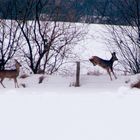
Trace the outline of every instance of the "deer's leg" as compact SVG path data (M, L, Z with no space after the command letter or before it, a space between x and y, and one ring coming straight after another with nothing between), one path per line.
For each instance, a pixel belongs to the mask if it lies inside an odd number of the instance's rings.
M18 83L16 78L14 78L15 87L16 89L16 85L19 89Z
M109 68L107 68L107 71L110 77L111 82L112 80L111 74Z
M112 72L115 78L116 80L117 78L113 70L113 68L111 68L111 72Z
M5 87L2 82L3 82L4 78L1 78L1 82L0 80L1 85L5 88Z
M93 66L96 66L97 64L93 62L92 61Z

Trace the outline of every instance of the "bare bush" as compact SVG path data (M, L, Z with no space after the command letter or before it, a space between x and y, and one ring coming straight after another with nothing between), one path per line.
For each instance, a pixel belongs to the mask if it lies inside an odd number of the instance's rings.
M35 4L33 0L33 4L36 6L35 15L35 19L32 21L27 21L24 17L22 21L17 20L17 23L20 28L21 32L25 41L25 46L20 48L23 54L23 58L34 73L35 73L36 75L41 68L45 74L46 71L49 75L57 71L61 66L65 60L66 59L72 54L72 50L74 45L75 44L82 39L85 34L85 31L83 27L78 24L74 23L59 22L56 20L51 21L51 15L48 17L50 18L43 21L40 19L40 15L41 11L42 10L46 7L48 3L41 4L42 2L41 0L37 0ZM54 16L58 17L60 10L55 10L57 11L52 11L53 20L54 18L55 20Z
M19 48L19 45L21 45L21 35L19 29L19 28L14 20L4 20L4 19L0 21L0 69L3 70L4 70L7 64L15 55Z
M91 71L87 72L87 75L99 76L103 74L104 73L102 73L98 70L93 70L95 71Z
M44 75L39 77L39 83L38 81L39 84L43 83L43 82L46 77Z
M20 85L24 88L26 88L27 87L25 83L21 83Z
M119 61L123 68L133 74L140 73L140 11L139 13L140 5L139 0L131 1L133 0L126 0L125 2L121 0L114 1L112 0L111 2L114 7L114 8L119 9L120 13L120 23L122 20L125 24L125 26L123 25L108 25L106 26L108 30L111 35L108 39L108 43L109 48L110 48L117 51L119 56ZM115 19L112 18L112 23L115 23Z
M30 76L27 74L22 74L19 78L25 79L26 78Z

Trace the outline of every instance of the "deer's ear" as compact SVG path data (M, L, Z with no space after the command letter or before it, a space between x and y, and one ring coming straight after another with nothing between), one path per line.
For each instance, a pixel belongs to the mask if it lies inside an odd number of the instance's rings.
M20 63L15 59L14 59L16 63Z
M116 52L113 52L112 55L116 55Z

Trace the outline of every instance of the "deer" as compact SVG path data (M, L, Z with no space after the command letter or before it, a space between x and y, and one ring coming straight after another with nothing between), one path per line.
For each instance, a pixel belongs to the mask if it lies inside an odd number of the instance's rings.
M111 60L105 60L97 56L94 56L88 60L95 66L97 65L107 70L108 75L109 73L110 79L112 82L111 71L114 76L116 80L117 78L113 70L113 65L114 61L117 61L118 59L115 52L111 53L112 57L109 59Z
M17 80L18 75L19 75L21 65L15 58L15 65L16 69L12 70L0 70L0 80L1 78L0 82L1 84L5 89L4 83L3 85L3 81L6 77L7 78L13 79L15 84L15 88L18 87L19 89L19 86Z

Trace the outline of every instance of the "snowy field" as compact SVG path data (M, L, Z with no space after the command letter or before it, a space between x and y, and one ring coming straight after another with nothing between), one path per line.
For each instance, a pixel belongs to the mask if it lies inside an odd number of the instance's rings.
M124 82L130 78L127 76L119 76L117 80L110 81L108 75L98 76L89 76L85 75L81 77L81 87L69 87L70 83L74 80L72 77L50 76L46 76L42 84L38 84L39 75L33 75L25 79L18 79L21 88L17 89L13 88L14 84L12 80L5 80L4 83L7 88L5 89L1 88L0 94L0 139L3 140L47 140L45 139L52 140L109 140L140 140L140 135L139 131L140 127L140 115L139 111L140 101L140 91L137 89L131 89L128 84ZM26 88L21 87L22 83L26 83Z
M14 83L12 80L6 79L3 82L6 87L5 90L0 84L0 140L140 140L140 115L139 111L140 101L140 89L131 89L130 86L132 79L138 79L140 76L125 76L117 73L118 80L110 81L109 77L104 71L104 74L99 76L92 75L82 74L80 80L80 87L75 87L71 86L75 81L75 77L54 75L50 76L46 75L43 83L39 84L38 83L40 75L31 75L27 78L24 79L18 78L20 88L14 89ZM82 54L81 59L87 59L93 55L101 55L101 57L108 58L110 57L107 49L103 45L103 42L100 42L100 36L96 33L97 37L91 38L81 44L81 47L85 46L86 50ZM92 64L86 63L86 67L84 67L84 73L87 67L87 72L95 68L93 68ZM101 27L98 25L90 25L91 30L95 31ZM99 45L104 47L102 49L98 50ZM21 85L26 85L26 88L25 88ZM130 81L130 83L126 83L126 81ZM82 49L79 50L82 52ZM83 71L81 68L81 72ZM94 47L93 49L92 44Z

